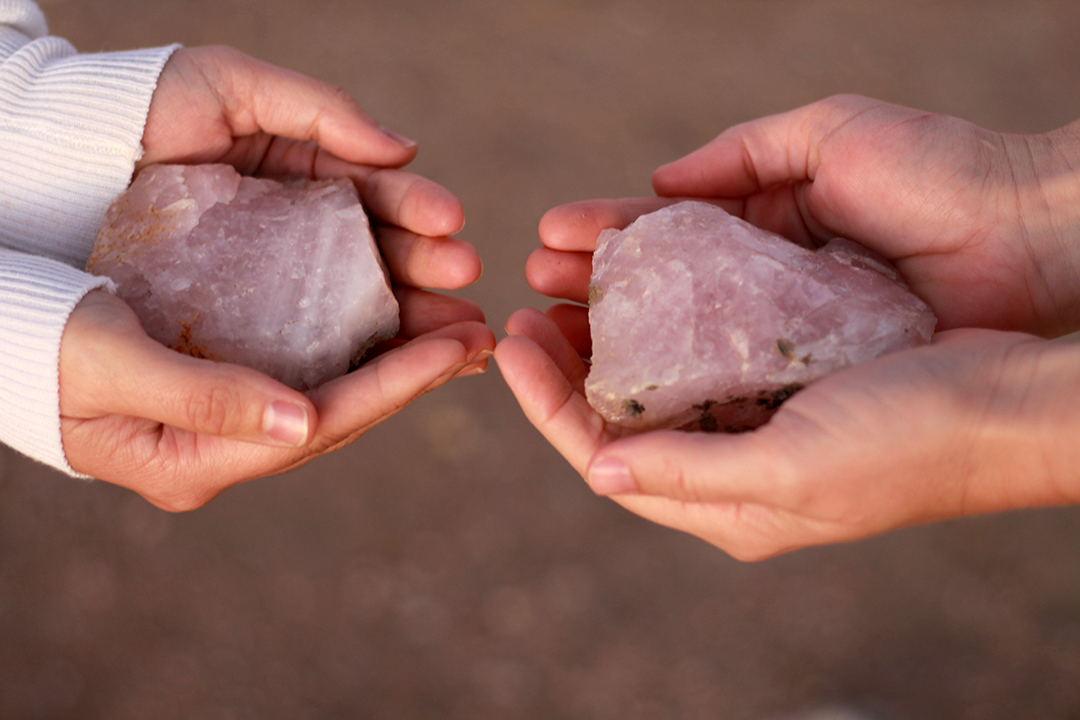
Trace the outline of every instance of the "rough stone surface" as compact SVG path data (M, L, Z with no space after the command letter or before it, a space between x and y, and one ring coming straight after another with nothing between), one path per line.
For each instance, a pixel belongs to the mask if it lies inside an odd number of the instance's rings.
M592 366L585 386L590 404L610 422L638 429L677 427L706 430L740 431L761 425L787 397L819 377L885 353L928 343L937 321L888 262L850 241L837 238L814 252L753 226L708 203L683 202L642 217L624 230L602 232L593 260L589 311L593 348Z
M146 168L108 211L86 269L114 279L120 295L135 311L150 336L170 347L194 356L247 365L298 389L308 389L347 372L373 343L392 337L398 331L398 308L363 209L351 181L272 180L242 177L227 165L180 166L164 165Z

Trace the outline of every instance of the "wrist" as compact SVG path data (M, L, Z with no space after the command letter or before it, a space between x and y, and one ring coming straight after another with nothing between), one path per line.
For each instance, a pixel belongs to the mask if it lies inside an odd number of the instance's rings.
M998 363L987 366L994 374L985 378L984 397L989 398L982 412L971 457L978 460L973 465L966 497L971 505L965 512L991 512L1014 509L1075 504L1080 503L1080 445L1075 441L1080 434L1080 414L1076 410L1074 398L1080 394L1080 335L1050 341L1018 334L1018 341L1004 348Z
M1016 185L1016 212L1019 238L1033 261L1028 283L1038 298L1038 333L1046 337L1055 337L1080 330L1080 120L1065 127L1045 134L1005 136L1006 154Z

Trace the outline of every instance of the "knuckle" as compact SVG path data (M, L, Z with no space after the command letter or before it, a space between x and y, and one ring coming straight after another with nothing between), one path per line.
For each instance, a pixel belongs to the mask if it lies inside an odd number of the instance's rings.
M159 508L172 513L181 513L193 511L203 507L219 493L222 488L203 485L195 481L178 482L174 480L163 487L159 484L155 491L144 495L146 499Z
M350 93L340 86L331 84L327 86L327 92L334 100L347 108L351 111L360 111L360 106Z
M175 513L189 512L200 508L204 506L208 500L200 497L194 494L179 494L166 497L153 498L149 500L158 507L168 512Z
M748 544L732 547L720 547L734 559L746 563L754 563L763 561L771 558L782 552L779 548L771 546L766 546L758 544L753 545Z
M227 435L237 426L240 415L241 404L239 392L235 384L224 381L217 381L188 398L186 411L188 420L192 428L199 432L215 435Z
M683 466L672 457L665 457L661 463L658 474L660 482L676 497L685 501L693 502L698 500L693 484L684 470Z

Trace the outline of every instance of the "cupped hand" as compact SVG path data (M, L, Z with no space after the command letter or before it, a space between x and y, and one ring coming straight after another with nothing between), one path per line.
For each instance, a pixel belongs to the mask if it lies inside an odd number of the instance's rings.
M942 328L975 327L1017 330L1053 337L1080 329L1080 196L1079 123L1051 133L1027 136L993 133L956 118L917 111L861 97L842 96L733 127L702 148L654 172L653 183L659 198L590 201L554 208L541 221L541 239L545 247L534 254L528 268L530 283L544 294L581 301L585 297L591 252L599 229L624 226L641 214L686 197L715 201L736 215L806 246L817 246L838 235L868 246L895 263L916 292L934 308Z
M153 163L229 163L245 174L352 178L368 210L401 307L401 329L397 338L356 371L303 395L247 368L184 357L148 339L128 306L103 292L91 293L75 308L66 326L61 348L60 393L62 437L69 464L77 471L135 490L160 507L176 510L198 507L232 484L286 470L350 442L419 396L455 377L484 371L495 340L476 304L428 291L463 287L478 279L482 266L472 245L448 236L464 223L460 202L439 184L399 169L415 156L415 144L373 122L340 89L258 61L229 48L179 49L165 66L153 98L143 138L144 154L137 169Z
M316 179L348 177L353 180L375 224L375 233L385 255L406 260L394 280L408 286L457 288L477 280L482 264L470 244L443 237L461 230L465 220L459 199L437 183L400 169L416 156L416 145L375 122L342 90L297 73L261 62L228 47L178 49L166 64L153 97L142 141L144 153L136 169L155 163L227 163L246 175L282 176L295 175ZM432 243L428 238L438 238L453 249L450 262L430 263ZM422 265L426 274L422 280L411 269Z
M636 434L606 423L586 402L582 387L588 368L562 328L536 310L522 310L512 316L496 352L496 362L529 419L597 492L652 521L696 535L741 559L756 560L804 546L853 540L895 528L947 517L1080 501L1080 446L1075 442L1080 422L1071 400L1080 389L1080 347L1075 338L1048 341L1030 335L984 330L959 330L940 333L930 346L888 355L823 378L790 398L767 424L751 432L733 435L660 431Z
M61 432L69 464L77 471L134 490L159 507L184 511L203 505L226 488L246 480L282 472L349 443L417 398L451 379L483 372L494 345L493 334L467 306L441 309L437 328L418 326L402 328L406 344L379 355L356 370L303 395L249 368L179 355L149 338L126 303L107 293L94 290L78 304L66 325L61 348L60 387Z

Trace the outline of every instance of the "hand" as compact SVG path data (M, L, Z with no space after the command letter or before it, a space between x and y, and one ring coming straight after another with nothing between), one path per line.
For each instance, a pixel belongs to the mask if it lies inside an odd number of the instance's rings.
M398 169L415 156L415 145L369 120L351 99L333 87L257 61L228 48L180 49L167 63L155 92L144 133L142 167L154 162L225 162L248 174L352 177L369 212L402 310L399 336L359 370L304 395L251 370L182 356L148 339L128 306L102 292L91 293L76 307L67 324L61 346L60 399L62 439L69 464L76 470L135 490L155 504L174 511L199 507L229 486L248 479L280 472L344 445L424 393L454 377L482 372L495 340L476 304L419 288L454 289L476 281L482 268L473 246L445 235L460 230L464 219L458 199L437 184Z
M651 519L699 535L741 558L756 559L804 545L853 539L902 525L963 514L1080 500L1071 435L1077 423L1066 399L1077 383L1074 345L1023 335L971 330L940 333L931 347L890 355L821 380L791 398L766 426L745 435L727 436L659 432L636 435L607 424L588 407L581 390L591 349L586 308L563 304L541 314L523 310L511 318L496 360L530 419L598 492ZM935 309L941 330L973 326L1060 335L1080 328L1080 259L1074 238L1080 228L1080 180L1072 151L1080 124L1041 136L1003 136L966 123L857 97L841 97L733 128L693 154L657 170L652 180L659 198L587 201L555 208L540 221L541 248L530 257L526 273L532 287L548 295L585 304L596 236L604 228L623 228L639 216L686 197L702 198L805 246L817 246L837 235L859 241L895 262L915 291Z
M577 203L550 210L541 223L542 248L529 261L529 280L540 293L582 301L587 284L591 251L600 228L625 226L640 214L671 203L675 197L709 198L750 222L808 246L819 245L838 235L860 242L893 261L917 293L935 309L942 328L975 327L1020 330L1053 337L1080 329L1080 197L1080 161L1075 150L1080 123L1039 136L1000 135L958 119L899 107L864 98L844 96L731 128L701 149L654 172L653 185L660 198Z
M1015 508L1080 502L1080 448L1075 441L1080 423L1073 401L1080 389L1080 347L1075 338L1047 341L1029 335L982 330L958 330L938 334L931 346L894 353L823 378L790 398L766 425L750 433L731 435L663 431L635 434L607 423L587 405L582 388L587 366L554 322L535 310L522 310L512 316L495 354L501 371L530 420L599 494L607 496L646 519L699 536L741 559L756 560L808 545L847 541L918 522Z
M315 179L351 177L374 222L374 232L387 261L396 261L398 270L393 279L402 287L460 288L477 280L482 269L479 259L470 244L444 236L460 231L465 221L460 202L450 192L430 180L399 169L416 157L416 144L376 124L341 90L296 73L269 65L226 47L179 49L165 66L153 97L143 137L144 154L136 169L155 163L224 163L233 165L241 174L273 176L299 175Z
M226 488L246 480L281 472L348 444L422 394L450 380L484 371L495 341L489 328L476 321L459 322L434 329L404 326L406 344L374 358L355 371L303 395L249 368L183 356L148 338L130 307L114 296L94 290L78 304L66 325L61 348L60 387L61 431L68 462L77 471L134 490L159 507L175 511L198 508Z

